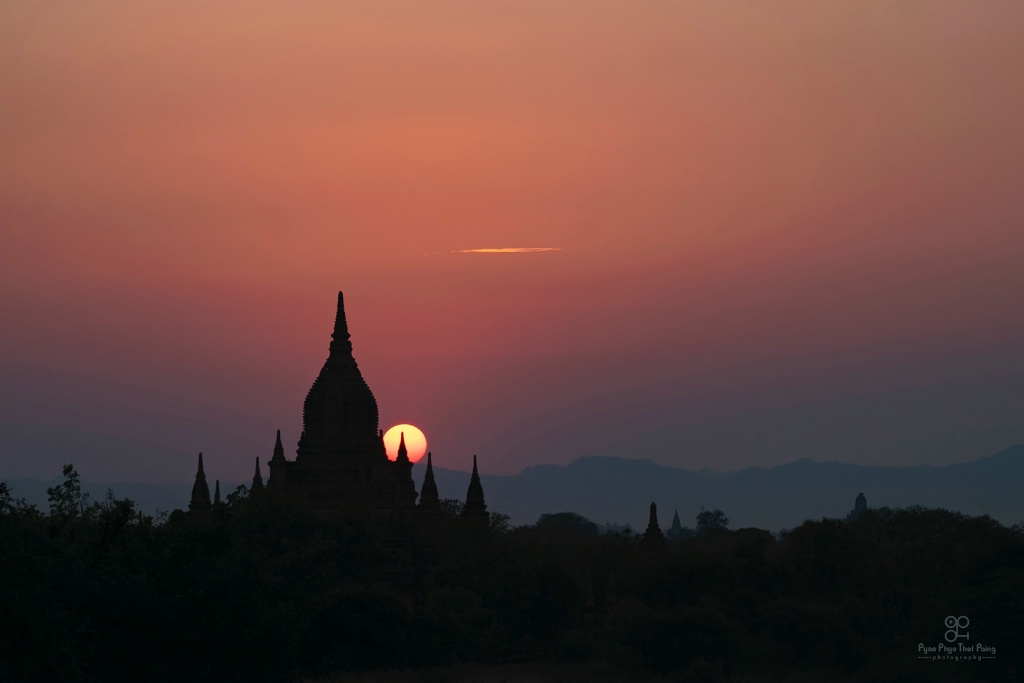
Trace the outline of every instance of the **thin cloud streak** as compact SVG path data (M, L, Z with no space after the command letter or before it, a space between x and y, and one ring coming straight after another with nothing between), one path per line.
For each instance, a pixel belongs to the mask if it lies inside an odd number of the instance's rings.
M560 251L562 248L546 247L506 247L502 248L483 248L456 250L453 253L519 253L532 253L556 251Z

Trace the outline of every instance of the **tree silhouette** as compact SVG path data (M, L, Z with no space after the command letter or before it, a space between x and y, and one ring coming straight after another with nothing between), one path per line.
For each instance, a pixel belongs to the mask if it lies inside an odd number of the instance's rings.
M712 510L703 510L699 512L696 518L696 529L697 533L705 533L713 529L723 529L727 528L730 521L722 511L718 509Z

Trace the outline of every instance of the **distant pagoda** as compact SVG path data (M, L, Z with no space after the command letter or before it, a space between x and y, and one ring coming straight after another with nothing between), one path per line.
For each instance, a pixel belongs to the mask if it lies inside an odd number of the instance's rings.
M665 552L668 548L667 542L660 528L657 517L657 508L655 502L651 502L650 507L649 522L647 528L639 541L639 550L646 552Z

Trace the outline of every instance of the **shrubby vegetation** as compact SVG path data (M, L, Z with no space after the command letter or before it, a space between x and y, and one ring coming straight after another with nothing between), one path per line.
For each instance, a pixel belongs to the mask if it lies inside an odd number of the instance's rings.
M654 556L638 553L633 532L603 533L591 521L573 513L545 514L534 526L511 528L503 515L492 515L490 529L467 530L458 516L458 501L445 501L433 554L417 555L353 522L326 522L241 489L204 521L176 513L159 523L137 512L132 501L108 497L94 503L82 494L75 469L68 466L64 483L49 490L49 512L26 505L0 482L0 681L283 681L339 676L341 671L418 670L431 680L445 680L445 668L470 661L499 666L512 662L586 663L606 680L653 679L696 681L930 681L1011 680L1024 666L1024 534L988 519L920 508L870 510L851 525L835 520L810 521L778 537L758 529L727 530L724 515L697 521L699 533ZM942 644L947 615L969 616L970 643L996 647L995 658L983 661L919 661L918 646Z

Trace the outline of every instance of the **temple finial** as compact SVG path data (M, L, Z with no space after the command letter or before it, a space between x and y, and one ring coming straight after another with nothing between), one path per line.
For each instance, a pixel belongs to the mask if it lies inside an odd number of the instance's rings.
M272 461L284 460L284 454L283 447L281 439L281 431L277 429L277 434L273 454Z
M427 454L427 465L423 484L421 490L419 507L433 509L439 508L439 496L432 468L432 457L430 451Z
M404 436L404 432L400 432L400 442L396 456L396 461L401 462L410 462L408 455L408 451L405 443Z
M473 460L473 468L470 482L463 511L463 516L486 516L486 507L482 486L478 472L476 455L474 453Z
M216 506L220 506L222 503L219 483L219 479L215 481L215 491L213 505Z
M263 480L261 475L259 458L257 455L256 460L255 469L255 473L252 482L252 489L253 491L264 488Z
M329 360L337 360L341 359L354 360L352 354L352 347L348 330L346 317L344 309L344 304L343 293L339 290L336 318L330 346L330 353Z
M202 513L207 512L211 509L210 491L206 479L203 466L203 456L200 451L198 458L198 466L194 484L192 490L190 502L188 506L190 512L197 513Z
M668 533L668 537L673 540L680 540L684 535L684 533L678 513L678 509L675 509L670 529Z

